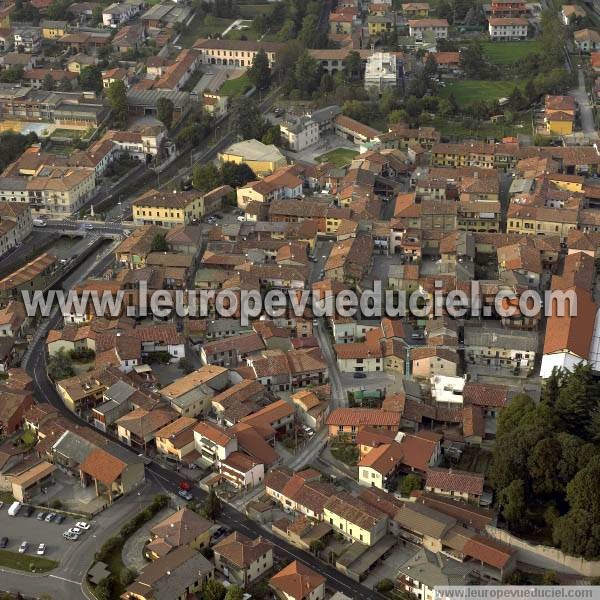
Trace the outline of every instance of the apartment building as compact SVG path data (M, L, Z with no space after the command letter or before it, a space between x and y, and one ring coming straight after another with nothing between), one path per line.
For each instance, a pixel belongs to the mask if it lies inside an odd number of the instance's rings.
M488 30L490 38L494 41L499 40L522 40L527 38L528 34L528 21L520 17L490 17L488 24Z
M448 21L445 19L439 19L425 18L423 19L412 19L408 21L409 29L409 35L418 39L423 39L424 35L431 34L437 39L446 39L448 36Z

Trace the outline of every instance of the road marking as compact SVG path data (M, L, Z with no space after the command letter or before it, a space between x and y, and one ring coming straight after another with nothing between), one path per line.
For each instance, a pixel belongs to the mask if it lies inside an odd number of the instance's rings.
M50 574L52 575L49 575L50 578L58 579L64 581L80 586L81 586L81 582L74 581L74 580L59 576Z

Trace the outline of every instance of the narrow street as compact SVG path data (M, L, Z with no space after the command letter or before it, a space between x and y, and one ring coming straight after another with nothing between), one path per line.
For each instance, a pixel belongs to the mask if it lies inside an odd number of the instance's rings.
M578 87L570 91L570 95L574 97L579 106L580 112L581 127L584 134L591 137L597 137L597 133L595 128L593 111L591 106L585 86L585 82L584 73L582 68L578 68Z

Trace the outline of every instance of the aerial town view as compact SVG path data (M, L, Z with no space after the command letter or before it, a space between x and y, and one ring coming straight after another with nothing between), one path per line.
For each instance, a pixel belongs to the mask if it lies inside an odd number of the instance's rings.
M600 597L600 0L0 0L0 600L420 600Z

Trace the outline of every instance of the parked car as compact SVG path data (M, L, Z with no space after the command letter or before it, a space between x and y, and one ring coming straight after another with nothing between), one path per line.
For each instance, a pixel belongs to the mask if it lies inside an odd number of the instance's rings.
M1 538L0 539L0 548L6 548L8 544L8 539L7 537L3 537Z
M178 495L183 498L187 501L189 501L193 500L193 496L190 492L186 490L181 489L179 490L178 491Z
M355 372L353 376L355 378L360 378L358 379L366 378L366 374L362 372Z
M45 519L46 515L46 513L45 512L41 512L37 514L36 518L41 521Z
M66 533L71 534L81 535L82 531L80 528L76 527L72 527L67 530Z
M75 533L69 533L68 531L63 533L63 537L68 540L73 541L75 541L79 539L79 535Z
M84 229L88 230L92 230L94 229L94 225L89 223L85 223L87 224L84 224Z
M45 554L46 546L44 543L40 543L37 549L37 555L43 555Z
M76 523L75 528L78 528L82 530L89 530L91 526L90 525L89 523L81 521Z
M228 533L229 529L225 526L221 526L212 534L212 538L213 542L217 541L223 537Z
M29 544L27 541L23 541L19 547L18 552L21 553L25 553L27 550L29 546Z
M21 514L25 517L31 517L34 511L34 508L31 506L24 506Z
M241 222L245 222L246 220L244 215L239 215L237 218L238 221Z
M56 524L62 524L65 519L65 516L61 514L58 514L54 520Z
M56 513L52 512L48 514L47 514L45 518L45 521L48 522L52 522L56 516Z

